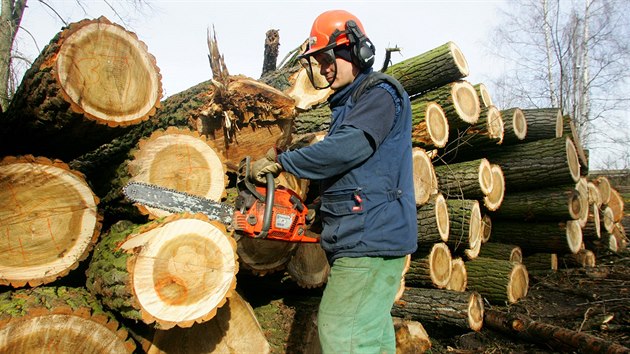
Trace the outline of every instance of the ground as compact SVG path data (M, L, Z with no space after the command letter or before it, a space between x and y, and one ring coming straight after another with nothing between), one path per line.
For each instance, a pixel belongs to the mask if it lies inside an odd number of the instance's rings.
M598 251L597 256L597 266L593 268L581 268L561 269L553 274L537 275L531 274L529 292L525 298L510 306L485 306L489 309L527 314L533 320L593 335L630 348L630 251L626 250L617 254L607 251ZM313 346L314 316L322 289L301 289L285 276L280 273L259 277L242 274L240 281L240 290L253 307L272 348L272 353L317 353ZM467 332L455 329L429 327L424 325L433 343L429 353L558 353L546 345L522 340L485 327L479 332Z

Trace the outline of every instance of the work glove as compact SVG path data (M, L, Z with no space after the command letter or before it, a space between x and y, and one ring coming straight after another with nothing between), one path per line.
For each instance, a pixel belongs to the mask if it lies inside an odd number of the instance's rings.
M274 148L269 149L264 157L254 162L251 167L250 174L250 179L258 183L262 184L266 184L266 174L270 173L276 178L283 170L282 166L277 162L277 150Z

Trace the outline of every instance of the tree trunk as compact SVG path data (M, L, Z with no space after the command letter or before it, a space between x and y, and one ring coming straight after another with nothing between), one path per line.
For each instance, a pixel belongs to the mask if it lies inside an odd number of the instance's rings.
M446 290L413 288L406 288L401 300L395 303L391 311L393 316L402 317L422 322L444 327L454 326L464 329L471 329L475 331L480 331L483 325L484 310L483 299L476 291L459 292Z
M545 276L552 272L558 271L558 258L557 254L545 252L541 252L539 253L529 254L523 258L523 263L527 268L528 272L531 274L541 274Z
M140 141L137 149L133 152L134 158L128 162L128 176L130 181L142 182L152 184L202 197L216 201L221 201L226 195L227 178L222 157L213 144L193 131L172 127L162 131L156 131L148 138ZM141 212L155 218L163 217L172 214L166 211L141 205L137 205ZM119 192L118 187L114 192Z
M431 200L417 209L418 235L418 243L427 245L442 242L447 242L450 228L449 216L447 203L442 194L439 193L430 199Z
M486 310L484 318L484 322L488 328L510 334L519 339L541 344L546 348L549 347L561 352L600 353L629 353L630 349L615 343L594 336L584 332L577 332L564 328L553 325L535 321L523 314L512 312L508 314L495 310Z
M461 50L452 42L448 42L440 46L396 64L388 68L385 73L390 75L399 80L410 96L428 91L434 88L456 81L465 77L469 74L469 70L467 62Z
M473 260L466 262L469 289L477 291L491 303L496 304L513 303L526 296L528 291L529 281L528 273L524 265L506 260L502 260L490 258L478 257Z
M184 214L171 216L138 228L123 222L116 223L102 240L94 254L87 273L87 288L94 294L100 297L105 306L132 320L140 320L161 329L168 329L177 326L187 328L196 323L203 323L214 317L218 308L222 306L235 288L238 269L235 241L227 234L223 225L209 221L201 213L193 216Z
M261 78L267 74L276 70L276 66L278 55L279 50L280 42L279 30L267 30L264 46L263 64L262 69Z
M512 145L521 142L526 138L528 125L525 116L520 108L513 108L507 109L500 112L504 120L504 136L503 140L502 145Z
M412 145L426 150L444 147L447 143L449 138L449 125L443 110L441 106L435 102L415 102L411 105L412 115Z
M330 271L330 267L324 251L319 243L303 243L298 245L296 250L287 265L287 271L291 278L300 286L304 288L318 288L323 286L327 281L328 275Z
M102 17L94 20L85 20L72 24L59 33L42 52L31 68L26 73L7 111L3 124L4 133L0 138L3 142L1 151L4 155L28 153L58 158L68 161L109 141L127 131L121 127L136 124L147 119L156 112L162 93L159 70L152 55L148 53L146 45L133 34Z
M460 256L464 256L468 259L472 259L478 256L481 245L481 215L478 201L474 200L460 200L448 199L447 204L449 213L450 227L449 239L447 243L452 253Z
M480 230L482 244L484 244L489 241L491 237L492 227L492 221L490 216L486 213L485 212L482 216L481 225L481 232Z
M467 272L464 260L461 258L457 258L452 260L451 265L451 275L447 284L446 289L456 291L462 292L466 290L468 281L467 278Z
M534 223L510 221L502 221L494 219L493 224L493 232L492 237L493 241L515 244L521 247L524 254L529 255L535 253L556 253L560 254L573 253L577 253L582 245L582 236L581 229L577 221L573 220L564 222L538 222Z
M412 104L419 104L423 102L435 102L441 106L448 121L448 126L451 131L464 130L478 121L480 113L480 106L477 94L473 86L466 81L456 81L434 89L412 99Z
M480 250L479 257L487 258L491 258L501 260L507 260L511 262L518 263L522 263L523 257L522 252L520 247L515 245L496 242L488 242L483 245Z
M505 194L501 207L495 211L492 215L494 219L507 219L523 221L557 221L578 219L582 212L582 208L584 204L580 199L585 197L580 194L577 190L568 186L553 186L555 187L537 189Z
M413 148L412 153L414 181L414 192L416 204L418 206L425 204L430 198L430 197L438 192L438 184L433 165L430 158L425 150L420 148Z
M553 138L555 139L542 140L504 147L500 150L487 154L492 157L492 163L500 165L505 178L506 189L512 192L530 189L536 189L546 186L569 184L577 182L580 176L580 167L574 145L570 139L562 138Z
M45 158L36 158L32 156L6 157L0 163L0 231L3 236L0 242L0 285L10 285L14 287L21 287L28 284L32 287L49 283L66 275L88 256L99 236L102 218L97 209L98 200L81 174L73 171L65 164L58 160L52 161Z
M556 108L538 108L534 109L521 109L527 121L527 134L525 140L527 142L557 138L556 133L556 127L558 123L562 121L562 113L560 109Z
M237 252L241 266L255 274L262 276L271 273L285 269L288 263L295 253L299 245L298 243L290 242L283 242L275 240L257 239L243 236L238 239L237 246L238 244Z
M412 256L409 268L404 276L405 286L415 286L426 287L445 288L449 280L451 273L451 254L445 243L437 243L431 246L429 245L420 245L418 249Z
M252 308L239 294L235 293L228 300L226 305L217 310L217 314L212 320L186 328L174 328L167 330L155 330L150 339L150 346L144 351L149 354L174 353L199 353L258 353L262 354L270 353L270 346L256 318Z
M82 288L51 287L41 287L32 289L0 293L0 353L25 353L44 352L67 353L133 353L136 347L133 341L128 338L128 331L121 327L113 315L103 310L98 301Z
M595 254L591 251L586 249L581 249L578 253L574 254L565 254L560 260L562 268L572 268L579 267L583 268L588 267L595 267L596 263L596 258Z
M495 106L490 106L481 108L479 120L475 123L466 128L460 129L457 136L452 138L450 144L445 148L441 154L442 158L448 161L452 155L457 155L456 159L463 160L464 156L473 155L475 149L487 147L491 148L497 145L501 145L504 137L504 131L503 120L499 111Z
M491 191L492 187L492 177L491 166L487 159L483 158L482 159L439 166L435 166L434 170L437 177L439 189L443 193L450 199L481 199Z
M295 118L294 123L295 133L299 135L310 133L326 132L329 128L331 117L331 111L328 104L321 104L323 105L318 105L304 112L302 112Z

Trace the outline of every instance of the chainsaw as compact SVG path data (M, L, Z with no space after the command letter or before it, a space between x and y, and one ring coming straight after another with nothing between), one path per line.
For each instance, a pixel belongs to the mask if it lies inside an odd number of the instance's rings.
M265 239L307 243L318 242L318 238L310 237L305 234L308 215L308 209L299 196L291 190L280 186L276 188L273 175L269 172L266 176L266 187L256 186L249 180L250 170L250 157L248 156L239 163L237 179L237 188L239 193L233 206L183 192L155 185L139 182L130 182L122 188L125 196L132 201L151 207L175 213L188 212L206 214L210 220L220 221L238 234L257 239Z

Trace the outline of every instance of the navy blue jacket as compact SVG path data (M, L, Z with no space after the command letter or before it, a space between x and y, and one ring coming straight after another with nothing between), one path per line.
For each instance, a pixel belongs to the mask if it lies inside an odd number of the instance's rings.
M367 77L366 73L359 75L351 84L334 93L329 99L332 116L330 128L324 140L308 147L280 154L277 158L285 170L301 178L320 181L321 203L320 213L323 225L321 244L331 263L339 257L386 256L402 256L413 253L417 246L417 227L413 180L411 141L411 109L408 95L403 92L403 97L399 97L395 88L390 83L380 83L368 89L354 102L352 94Z

